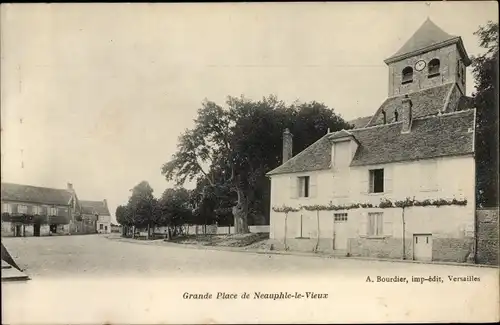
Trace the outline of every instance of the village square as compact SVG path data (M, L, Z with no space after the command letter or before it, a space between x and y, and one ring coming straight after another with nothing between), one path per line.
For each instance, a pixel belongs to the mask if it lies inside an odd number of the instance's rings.
M498 18L487 2L452 4L463 9L449 10L450 3L414 3L379 6L326 3L323 11L307 4L261 7L249 3L247 9L214 4L219 9L207 11L205 5L181 6L117 6L110 10L88 11L68 5L33 5L29 11L8 3L2 7L2 76L2 167L1 200L2 294L8 323L75 323L144 323L144 317L158 317L148 323L281 322L280 309L297 323L313 317L313 309L331 313L323 320L349 322L348 316L356 316L357 323L374 320L368 314L391 322L411 320L412 312L420 312L427 321L445 321L446 312L464 320L492 320L496 295L485 290L499 284L498 118ZM481 311L465 306L480 295L486 303ZM249 308L238 305L242 300L258 301ZM300 301L300 305L278 305L286 301ZM213 301L232 303L227 310ZM219 318L210 318L214 311L223 312Z

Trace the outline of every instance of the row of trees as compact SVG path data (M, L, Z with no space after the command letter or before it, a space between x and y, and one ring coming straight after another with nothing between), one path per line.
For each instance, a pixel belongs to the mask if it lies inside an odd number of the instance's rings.
M132 228L134 234L136 229L146 229L149 236L155 227L168 227L170 236L174 236L182 233L183 225L190 224L204 225L217 223L221 225L227 225L230 221L227 215L218 211L214 212L211 208L209 200L200 201L196 190L190 190L180 187L166 189L162 194L160 198L156 198L153 194L153 190L147 181L142 181L131 190L131 195L127 204L118 206L115 213L117 222L126 227Z

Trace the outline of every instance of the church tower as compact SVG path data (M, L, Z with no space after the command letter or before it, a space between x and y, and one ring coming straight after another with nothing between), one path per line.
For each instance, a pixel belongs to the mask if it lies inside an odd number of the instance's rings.
M422 25L404 45L393 55L384 61L389 66L389 97L404 95L424 89L455 82L458 86L463 96L466 92L466 67L470 65L471 61L466 52L461 37L448 34L428 19Z

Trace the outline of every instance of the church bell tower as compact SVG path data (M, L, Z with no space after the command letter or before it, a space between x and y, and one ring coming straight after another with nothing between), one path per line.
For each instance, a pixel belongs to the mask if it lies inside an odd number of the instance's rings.
M471 61L466 52L461 37L448 34L428 19L422 25L402 47L393 55L384 61L389 66L389 97L398 96L449 83L455 82L464 96L466 92L466 67L470 65Z

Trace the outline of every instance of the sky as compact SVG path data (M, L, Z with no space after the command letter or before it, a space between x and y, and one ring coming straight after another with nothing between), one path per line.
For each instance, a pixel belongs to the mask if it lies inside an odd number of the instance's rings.
M372 3L330 3L122 4L1 4L1 65L2 181L64 189L68 182L72 183L80 200L107 200L113 217L117 205L126 203L132 187L144 180L148 181L158 197L167 188L173 186L161 174L160 167L176 152L178 136L186 129L191 128L202 100L207 99L223 104L227 96L241 96L256 100L271 94L288 103L298 100L323 102L347 120L373 114L388 94L388 70L383 60L394 54L428 17L449 34L461 36L470 57L483 52L473 32L490 20L498 21L498 6L496 2L452 2ZM474 92L474 81L469 66L467 77L467 94Z

